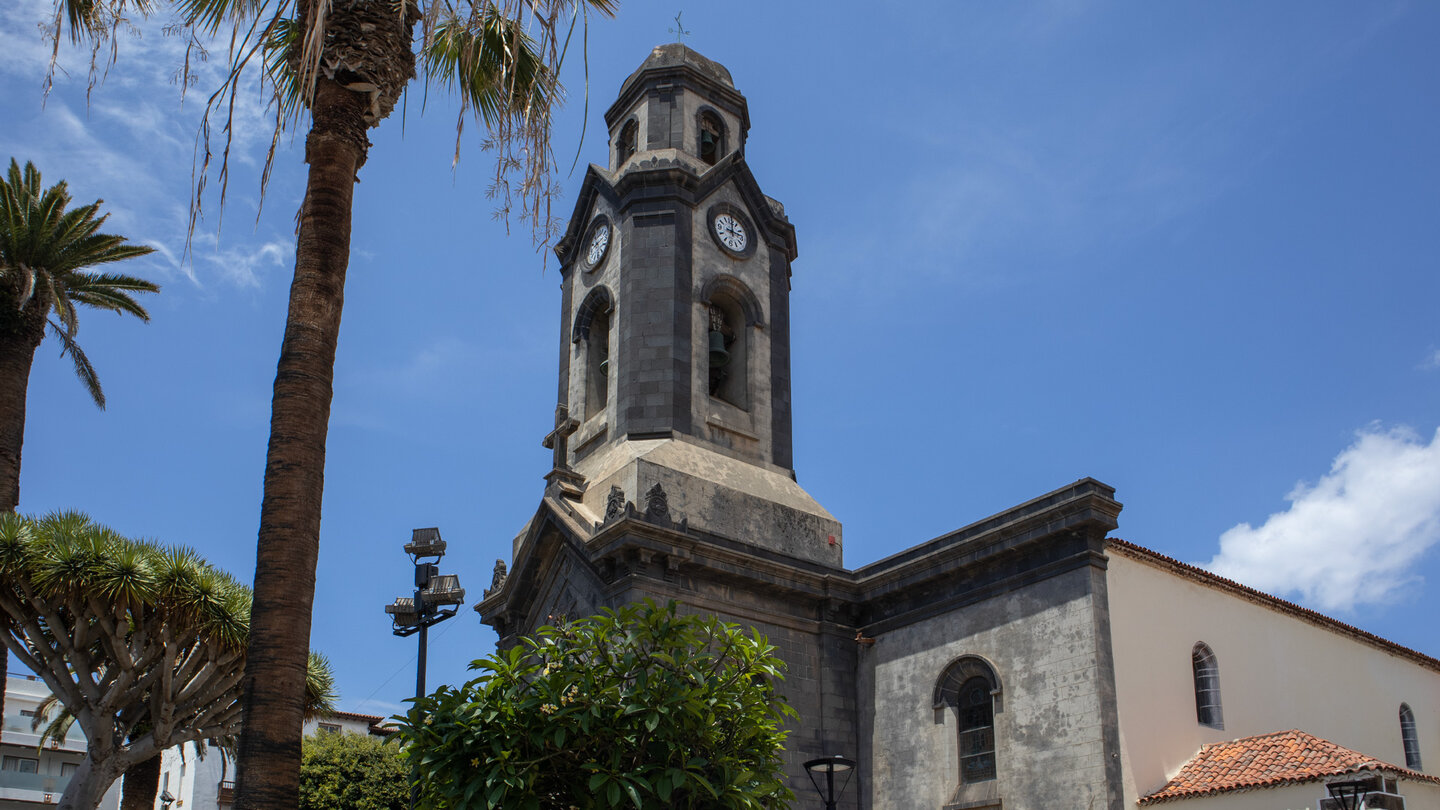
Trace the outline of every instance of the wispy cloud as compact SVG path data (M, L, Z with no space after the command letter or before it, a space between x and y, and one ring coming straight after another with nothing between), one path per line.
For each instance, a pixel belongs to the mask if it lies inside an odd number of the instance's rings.
M211 235L196 236L195 260L212 270L214 275L224 281L241 288L260 289L263 285L265 276L274 268L284 268L293 256L294 248L291 243L275 240L258 243L248 243L222 248L216 247L215 237ZM199 246L200 242L208 243L210 249L204 249Z
M1423 370L1429 370L1440 369L1440 349L1436 349L1431 351L1429 355L1422 361L1419 367Z
M136 21L116 35L117 59L91 93L86 88L91 52L62 40L54 89L42 107L41 84L51 56L49 41L37 26L54 16L53 0L13 0L0 5L0 94L7 99L8 126L0 128L0 161L11 156L36 163L49 183L66 179L76 200L104 199L108 231L155 248L157 253L137 263L133 270L162 282L184 278L196 287L262 287L274 268L290 262L289 211L255 224L255 233L247 233L258 206L258 167L269 144L273 119L255 82L244 83L235 103L233 127L225 128L226 109L211 117L212 157L204 213L187 255L196 156L205 154L197 140L204 103L225 75L225 42L214 46L209 58L201 58L187 38L166 34L164 17ZM226 131L233 134L225 237L217 239L219 166ZM275 205L283 210L296 195L293 176L279 175ZM179 69L188 61L195 82L187 94L176 81Z
M1204 566L1213 572L1274 594L1296 594L1303 603L1327 611L1348 611L1361 606L1391 603L1408 587L1418 583L1414 564L1440 542L1440 430L1428 442L1405 427L1388 430L1372 427L1358 433L1355 442L1337 456L1329 472L1313 485L1301 481L1286 497L1290 508L1272 515L1258 528L1242 522L1220 537L1220 553Z

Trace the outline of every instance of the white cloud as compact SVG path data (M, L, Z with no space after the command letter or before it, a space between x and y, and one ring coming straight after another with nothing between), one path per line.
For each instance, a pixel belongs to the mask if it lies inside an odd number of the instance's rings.
M293 244L272 240L255 245L243 243L233 247L202 252L197 244L195 258L211 267L220 278L238 287L258 289L262 286L262 280L268 268L279 267L283 268L293 255L294 249ZM203 239L197 235L196 242L205 241L215 245L214 236L207 236Z
M1342 611L1394 601L1406 587L1417 583L1416 562L1440 541L1440 430L1427 442L1405 427L1386 431L1373 426L1358 433L1355 442L1337 456L1328 474L1312 485L1301 482L1286 497L1291 507L1270 517L1258 528L1242 522L1220 537L1220 553L1203 567L1217 574L1274 594L1296 594L1302 602L1322 610Z
M1420 368L1424 370L1440 369L1440 349L1435 349L1420 363Z

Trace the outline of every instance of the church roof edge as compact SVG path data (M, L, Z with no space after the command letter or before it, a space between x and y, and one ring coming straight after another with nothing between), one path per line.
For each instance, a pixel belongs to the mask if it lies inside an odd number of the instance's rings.
M1192 581L1227 592L1251 602L1295 617L1322 628L1336 632L1413 662L1433 671L1440 672L1440 661L1423 653L1300 605L1212 573L1192 564L1185 563L1156 551L1119 538L1107 537L1107 551L1115 551L1126 557L1155 566Z

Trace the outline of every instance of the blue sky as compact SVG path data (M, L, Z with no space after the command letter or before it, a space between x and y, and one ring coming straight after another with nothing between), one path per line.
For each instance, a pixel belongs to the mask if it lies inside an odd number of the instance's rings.
M682 18L690 46L726 65L749 101L752 124L746 156L765 192L785 203L800 240L793 285L795 452L798 480L846 525L847 563L856 567L1089 475L1115 486L1125 507L1116 535L1308 605L1433 656L1440 654L1440 318L1440 6L1420 3L829 3L655 3L626 0L618 18L589 28L589 117L579 52L567 64L568 105L555 124L566 217L585 163L605 157L603 113L624 79ZM35 161L48 181L67 179L77 199L105 198L111 229L160 249L126 269L163 283L148 324L83 312L79 337L105 382L110 410L96 411L53 344L42 345L31 377L21 510L77 507L128 534L187 544L243 578L251 577L273 374L293 257L293 217L303 189L302 137L283 142L263 211L256 219L258 171L270 133L258 98L243 97L224 219L212 195L190 259L182 258L197 113L220 68L212 59L183 104L172 81L181 47L152 24L119 39L119 61L86 103L84 55L62 50L58 85L42 108L40 87L48 52L36 29L50 0L19 0L0 7L0 157ZM439 525L452 550L442 565L477 596L539 500L550 454L539 445L553 418L560 279L518 225L494 222L484 192L490 167L470 126L454 168L454 106L438 91L423 99L417 85L400 113L379 127L355 197L355 233L335 387L313 644L336 663L344 708L389 715L413 689L415 641L392 638L382 605L406 592L412 574L400 548L412 527ZM493 648L493 634L468 610L433 633L430 684L465 680L465 663Z

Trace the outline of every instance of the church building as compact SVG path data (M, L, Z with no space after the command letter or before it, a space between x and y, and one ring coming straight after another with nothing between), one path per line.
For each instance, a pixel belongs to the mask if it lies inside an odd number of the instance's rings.
M760 629L789 666L782 690L798 712L785 751L797 808L822 809L801 763L838 754L858 763L837 806L870 810L1118 810L1164 804L1187 810L1332 810L1343 806L1328 790L1364 789L1368 808L1440 809L1440 661L1113 536L1122 507L1112 486L1085 478L858 569L844 567L842 525L798 484L793 468L789 297L798 241L781 203L765 194L745 159L750 122L746 103L725 68L679 43L659 46L622 85L605 118L611 136L605 165L590 165L558 252L562 279L556 425L544 443L555 455L538 508L514 541L512 560L475 608L505 646L556 616L576 617L650 596Z

